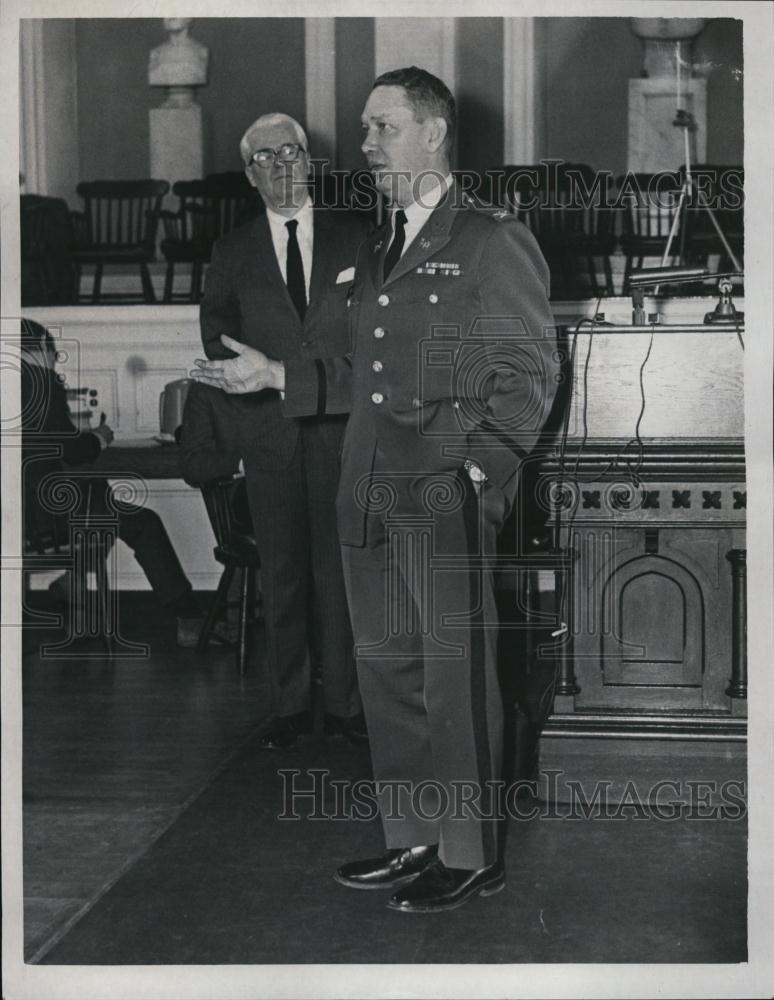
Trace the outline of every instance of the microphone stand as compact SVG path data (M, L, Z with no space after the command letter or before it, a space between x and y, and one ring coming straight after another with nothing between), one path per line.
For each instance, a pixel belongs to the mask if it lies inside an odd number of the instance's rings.
M696 131L697 127L693 114L685 109L678 108L672 125L683 130L685 165L685 175L681 188L677 209L674 216L661 262L662 267L666 265L670 255L671 248L687 199L693 193L691 166L690 143L690 133ZM711 207L704 198L700 190L697 194L697 203L708 215L735 270L741 272L742 268L727 239ZM685 240L685 225L681 232L680 261L684 260ZM655 291L657 295L658 286Z

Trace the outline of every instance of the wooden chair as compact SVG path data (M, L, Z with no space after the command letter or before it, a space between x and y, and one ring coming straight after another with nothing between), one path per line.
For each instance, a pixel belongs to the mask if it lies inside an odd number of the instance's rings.
M316 172L312 180L311 191L314 205L336 210L344 210L365 216L375 228L381 225L384 219L385 209L384 197L376 188L372 174L368 169L363 168L352 171Z
M203 624L198 640L197 649L202 652L206 648L216 622L226 607L229 589L236 571L241 571L238 626L237 663L240 675L244 674L248 650L247 631L255 601L255 573L260 564L255 538L236 522L234 514L235 492L244 481L240 476L209 480L200 487L216 541L214 556L224 567L212 605Z
M171 191L180 200L177 212L165 211L161 213L164 235L160 248L167 262L163 301L167 303L174 301L198 302L201 298L204 266L209 262L214 241L235 227L257 216L263 209L262 199L241 170L210 175L202 180L177 181ZM191 265L191 278L188 291L181 296L174 293L175 264L186 263Z
M75 284L74 301L79 302L81 273L83 265L95 265L95 271L92 302L108 301L141 301L153 304L156 300L147 265L154 259L156 234L163 196L169 191L167 180L145 180L81 182L77 187L77 192L84 200L84 211L72 213L74 232L73 260L75 267ZM141 296L126 293L101 295L101 284L104 267L118 265L132 265L138 267L142 284Z
M67 636L61 641L42 645L39 652L44 659L147 658L149 650L148 644L129 641L121 637L118 619L117 592L111 588L107 560L117 536L117 516L113 514L92 514L92 495L98 481L93 478L63 471L50 473L39 484L40 494L50 496L63 513L45 525L25 513L25 537L22 569L26 585L31 574L63 569L68 576L68 597L64 622L59 614L41 613L31 608L24 594L22 603L27 626L54 627L64 623L67 629ZM103 653L96 653L83 646L82 640L103 639ZM89 573L95 574L96 591L88 590Z
M20 203L21 306L39 306L69 304L72 298L73 275L72 270L72 228L67 203L62 199L38 195L21 195Z
M617 181L619 189L618 201L621 205L622 217L621 247L625 257L625 265L622 294L629 294L629 277L632 270L641 268L648 257L661 259L666 248L669 235L678 206L681 188L681 178L678 172L662 172L657 174L651 173L632 173L619 177ZM683 238L679 226L672 244L671 256L678 256Z
M704 206L708 204L727 241L732 252L743 267L744 253L744 168L740 165L735 166L701 163L692 165L693 193L685 213L687 255L690 263L707 266L709 257L718 255L717 272L734 271L734 265ZM679 171L681 179L685 176L684 164Z
M551 272L552 298L580 298L614 293L610 258L616 246L615 215L609 204L609 175L601 174L602 187L595 188L597 175L587 164L544 161L539 164L528 166L507 166L504 191L507 204L532 231L549 265ZM603 268L601 281L598 271L598 260Z

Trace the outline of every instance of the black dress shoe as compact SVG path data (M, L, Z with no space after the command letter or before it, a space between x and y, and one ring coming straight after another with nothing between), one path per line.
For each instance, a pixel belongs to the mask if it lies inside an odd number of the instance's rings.
M368 734L363 713L362 712L347 718L328 713L324 714L323 729L324 735L327 739L343 737L353 743L368 744Z
M352 888L367 889L394 887L416 877L437 859L437 845L400 849L390 849L382 857L353 862L343 865L334 876L338 882Z
M292 747L298 742L299 738L312 732L312 720L309 712L303 712L276 718L267 731L261 738L259 742L262 748L271 749L282 749Z
M505 887L505 873L502 861L476 871L448 868L438 859L409 885L395 893L388 902L388 907L403 912L435 912L457 908L476 895L491 896Z

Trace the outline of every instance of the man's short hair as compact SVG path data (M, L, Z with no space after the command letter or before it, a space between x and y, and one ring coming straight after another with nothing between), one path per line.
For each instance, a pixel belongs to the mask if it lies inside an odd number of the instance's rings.
M286 124L291 126L299 143L308 153L309 147L307 136L301 125L289 115L277 112L271 112L261 116L248 127L240 141L240 153L244 162L247 163L249 155L254 151L250 149L248 138L253 132L260 128Z
M23 349L32 350L38 347L46 350L55 351L56 347L53 337L45 326L33 320L26 318L21 318L21 331L20 344Z
M444 144L447 154L451 152L455 134L457 117L455 99L443 81L427 71L414 66L384 72L373 83L372 90L382 86L397 86L402 87L418 121L421 121L428 117L439 117L444 119L447 125L447 133Z

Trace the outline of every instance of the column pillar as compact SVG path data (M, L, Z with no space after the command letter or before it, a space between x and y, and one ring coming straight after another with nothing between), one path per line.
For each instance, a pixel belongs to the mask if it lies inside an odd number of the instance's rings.
M746 598L746 549L731 549L726 556L731 565L732 579L732 658L730 683L725 693L735 700L732 703L733 714L746 714L746 704L736 704L741 701L746 703L748 686L747 679L747 662L746 623L747 619Z

